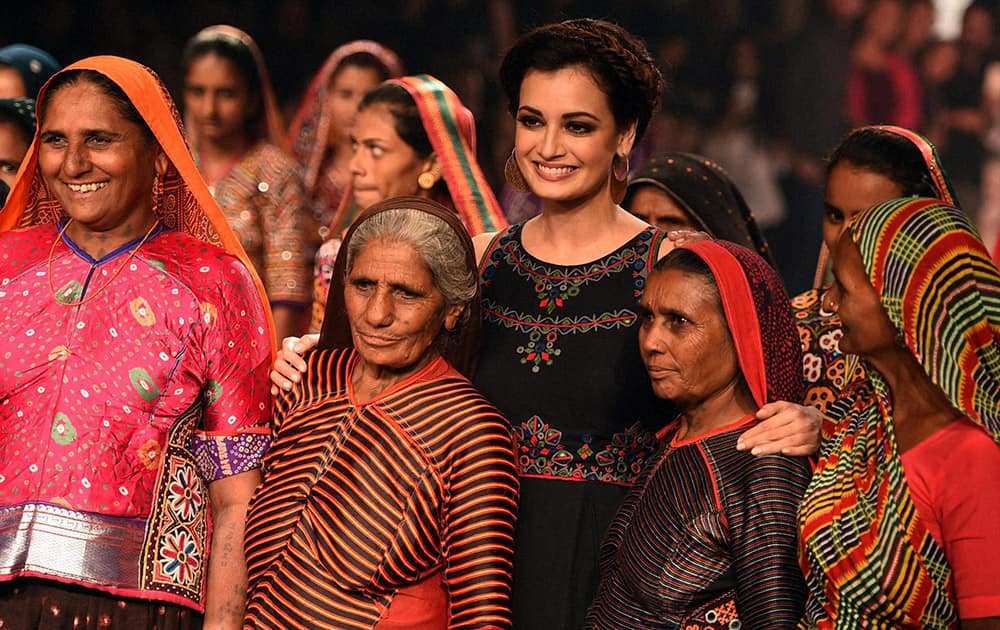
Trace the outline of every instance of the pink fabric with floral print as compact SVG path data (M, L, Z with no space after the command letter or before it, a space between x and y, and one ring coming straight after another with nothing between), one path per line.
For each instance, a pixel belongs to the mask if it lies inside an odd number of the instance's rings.
M157 229L145 243L131 242L97 262L65 238L55 243L57 226L46 225L0 234L0 355L0 493L0 580L26 575L38 575L118 593L177 602L201 608L209 527L207 483L258 467L268 443L270 342L266 316L248 270L238 259L215 246L185 234ZM101 553L86 549L81 564L100 558L100 570L54 561L44 554L51 530L65 531L71 521L75 532Z

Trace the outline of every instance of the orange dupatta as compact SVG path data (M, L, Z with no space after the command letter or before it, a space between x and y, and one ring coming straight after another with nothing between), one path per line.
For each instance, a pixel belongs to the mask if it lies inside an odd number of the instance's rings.
M260 279L225 217L211 195L194 162L183 135L179 113L164 85L152 70L134 61L114 56L98 56L84 59L69 66L56 75L73 70L92 70L106 76L123 90L148 126L170 162L159 198L153 201L160 220L166 227L183 232L218 246L240 259L251 275L267 316L272 342L272 356L275 351L274 325L267 297ZM61 204L50 194L38 170L38 136L42 127L39 123L34 140L20 168L16 181L0 214L0 232L48 223L56 223L65 215ZM38 96L39 112L43 111L47 83Z

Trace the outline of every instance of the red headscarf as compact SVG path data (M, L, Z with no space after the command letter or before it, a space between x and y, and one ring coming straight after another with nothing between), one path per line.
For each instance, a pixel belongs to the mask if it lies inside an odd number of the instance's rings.
M800 402L805 394L802 376L802 354L799 336L789 301L780 276L763 258L751 249L723 240L693 242L679 247L692 251L707 264L715 278L728 325L738 356L740 368L755 402L759 406L779 400Z

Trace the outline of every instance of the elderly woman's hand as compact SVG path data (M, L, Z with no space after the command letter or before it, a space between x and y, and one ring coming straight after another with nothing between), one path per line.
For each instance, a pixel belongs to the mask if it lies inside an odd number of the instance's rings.
M302 357L304 353L316 347L319 340L319 334L307 334L300 338L292 336L284 338L270 374L272 384L270 392L273 396L278 394L280 390L290 391L294 383L300 380L300 373L304 373L306 369L306 364Z
M737 443L737 450L749 450L755 456L778 454L793 456L809 456L818 452L823 416L817 408L781 401L764 405L755 415L761 422L741 435Z

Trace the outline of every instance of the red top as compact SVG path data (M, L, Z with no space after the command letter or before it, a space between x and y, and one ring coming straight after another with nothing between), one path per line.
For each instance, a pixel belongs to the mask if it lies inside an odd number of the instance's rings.
M952 568L960 618L967 619L1000 616L1000 479L1000 448L985 431L968 421L960 420L933 434L902 455L901 459L914 505L931 534L942 548Z

